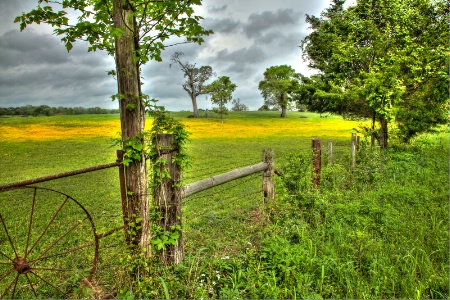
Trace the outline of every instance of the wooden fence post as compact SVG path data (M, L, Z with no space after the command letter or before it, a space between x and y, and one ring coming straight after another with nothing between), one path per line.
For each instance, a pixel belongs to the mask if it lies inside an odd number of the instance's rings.
M313 138L315 139L312 139L313 159L313 164L314 176L312 179L313 186L318 186L320 183L321 163L321 140L317 138Z
M328 162L330 165L333 161L333 145L332 141L328 141L327 153L328 157Z
M264 171L263 176L263 194L264 204L266 203L274 200L275 192L273 178L275 172L275 168L274 151L271 149L266 149L268 150L263 150L263 162L267 163L268 166L266 170Z
M357 142L356 133L352 133L352 137L351 150L352 167L356 167L356 154Z
M164 248L161 253L161 260L165 263L171 263L178 264L182 262L184 258L184 249L182 235L182 230L173 228L173 226L182 226L182 206L181 189L180 185L181 181L181 172L175 161L179 149L175 148L174 143L174 136L170 134L161 134L156 136L155 148L156 156L153 162L155 170L153 181L154 185L153 190L154 204L160 215L156 221L162 232L155 233L162 236L156 236L162 243L165 236L171 239L173 234L180 233L174 244L168 243L163 243Z

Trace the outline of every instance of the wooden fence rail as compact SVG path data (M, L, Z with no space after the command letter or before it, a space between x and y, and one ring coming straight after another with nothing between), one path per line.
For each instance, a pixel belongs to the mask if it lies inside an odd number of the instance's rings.
M184 198L207 189L229 182L237 179L251 175L255 173L265 171L268 167L268 163L262 162L257 164L237 169L218 175L189 184L183 187L182 196Z

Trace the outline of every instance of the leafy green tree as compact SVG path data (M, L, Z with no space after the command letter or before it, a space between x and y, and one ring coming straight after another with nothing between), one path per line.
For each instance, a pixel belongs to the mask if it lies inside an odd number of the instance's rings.
M295 94L298 88L299 82L298 83L299 76L291 66L283 65L279 66L268 67L264 73L264 80L260 81L259 88L267 106L278 106L282 109L281 117L285 118L289 103L294 100Z
M194 118L198 118L197 96L204 94L203 86L206 81L214 74L210 66L201 66L200 68L196 67L196 64L191 64L188 62L183 63L180 58L184 54L181 52L175 52L171 58L172 63L178 64L183 72L186 79L186 81L182 86L184 90L188 93L192 101Z
M166 48L164 42L172 36L184 37L186 42L203 43L202 36L207 35L213 32L204 29L200 24L201 17L194 13L194 5L201 5L201 0L168 0L162 1L140 0L37 0L37 7L29 12L17 17L15 21L20 23L20 29L24 30L30 23L46 23L55 28L54 33L60 36L68 51L72 50L74 41L81 40L89 42L89 51L104 50L115 58L116 70L109 73L117 75L118 85L118 92L115 98L119 100L121 119L122 142L125 148L132 147L136 152L131 162L126 167L126 184L128 199L128 209L130 221L137 225L135 234L130 241L134 249L139 250L144 249L145 255L150 255L148 193L148 180L143 137L146 110L150 107L149 97L142 94L140 77L140 67L150 60L161 61L161 51ZM69 10L79 13L76 23L71 23L67 15Z
M219 106L212 109L220 115L221 121L223 124L223 115L227 114L228 108L227 110L226 104L231 101L232 97L232 93L234 92L237 87L237 85L231 82L230 78L227 76L222 76L210 84L205 87L205 92L211 96L211 102Z
M396 1L378 0L361 0L354 6L344 9L344 0L333 0L332 5L322 13L320 17L307 16L307 22L311 25L312 33L302 41L303 56L310 61L309 67L320 70L320 76L307 83L310 93L309 101L315 101L313 108L349 116L373 118L373 129L376 120L379 124L380 129L378 133L380 146L385 149L388 144L388 124L395 120L405 141L420 132L425 131L446 121L448 94L447 90L448 70L445 66L449 56L447 44L448 34L448 7L443 0L416 0ZM317 89L311 95L313 84Z

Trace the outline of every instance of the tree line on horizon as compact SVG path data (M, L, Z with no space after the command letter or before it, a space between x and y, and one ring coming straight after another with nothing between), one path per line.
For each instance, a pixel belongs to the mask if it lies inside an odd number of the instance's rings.
M25 117L30 116L37 116L42 115L46 116L63 115L73 115L96 114L115 114L119 113L119 109L107 109L99 107L92 107L88 108L82 107L51 107L47 105L41 105L37 106L29 105L14 107L0 107L0 116L21 116Z

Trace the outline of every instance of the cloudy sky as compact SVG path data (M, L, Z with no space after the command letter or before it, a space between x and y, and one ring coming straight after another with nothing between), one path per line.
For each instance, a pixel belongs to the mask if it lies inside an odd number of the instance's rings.
M184 52L183 61L203 65L210 65L217 76L228 76L238 86L232 98L238 98L253 111L264 103L257 87L265 69L271 66L285 64L290 65L302 74L310 75L315 72L308 69L302 58L299 46L301 41L308 33L308 26L305 22L305 14L317 15L331 4L329 0L203 0L203 6L195 10L204 18L202 25L208 29L212 29L215 33L207 38L203 45L186 44L167 48L163 54L163 62L149 62L142 70L145 84L142 91L151 97L160 100L159 104L173 111L193 109L188 95L181 86L184 80L181 70L176 65L170 66L170 56L177 51ZM69 54L58 37L52 35L51 27L44 25L32 25L20 33L18 24L13 23L14 17L35 7L38 0L0 0L0 107L28 105L71 106L117 108L119 104L111 101L110 96L117 93L115 80L106 74L108 70L114 69L114 59L101 51L88 53L86 44L78 42ZM205 96L199 96L198 101L199 108L209 109L211 105Z

